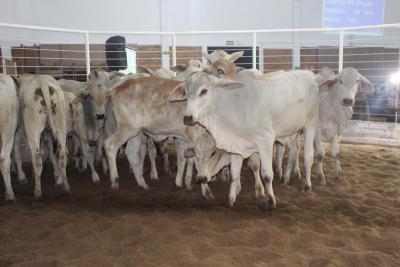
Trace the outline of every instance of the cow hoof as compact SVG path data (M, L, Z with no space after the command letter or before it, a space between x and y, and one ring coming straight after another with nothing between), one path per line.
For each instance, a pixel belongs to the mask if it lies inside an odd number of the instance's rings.
M154 181L159 180L158 175L151 175L150 179Z
M226 202L226 207L229 208L233 208L235 201L230 199L229 198Z
M294 171L292 175L293 178L301 179L302 176L301 175L300 171Z
M266 209L268 210L272 210L276 208L276 202L275 198L274 198L270 196L269 195L266 203Z
M255 195L256 199L263 201L265 201L266 196L265 193L264 188L262 187L257 187L255 191Z
M143 185L139 185L139 187L146 191L150 190L151 189L150 186L149 186L146 184L141 184Z
M193 191L193 189L192 185L186 185L186 191L191 192Z
M304 185L303 190L303 192L311 192L311 185Z
M214 195L209 191L208 191L202 196L204 197L206 201L211 201L215 199Z
M25 185L28 184L28 181L25 177L24 179L20 179L19 182L21 185Z
M119 182L117 181L113 183L112 182L111 187L112 191L117 191L119 188Z
M345 179L345 178L342 171L339 171L336 176L337 180L340 180L338 181L343 180Z
M7 198L6 196L5 203L8 204L15 204L17 201L15 197L9 197Z
M92 176L92 182L96 184L100 183L100 179L97 173L94 173Z
M175 184L177 183L174 182L171 189L172 192L176 192L180 190L182 188L179 186Z
M325 179L318 179L318 185L321 186L326 186L326 182Z
M288 177L282 176L281 183L286 185L287 184L288 184L290 179Z
M33 201L31 206L33 207L31 208L38 209L43 208L44 204L42 200L40 199L35 199L37 200Z

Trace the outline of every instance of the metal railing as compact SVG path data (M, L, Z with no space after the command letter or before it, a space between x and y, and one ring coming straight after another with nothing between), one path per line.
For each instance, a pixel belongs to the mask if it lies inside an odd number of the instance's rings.
M245 54L242 58L241 66L260 70L266 72L282 69L286 70L299 68L317 71L324 67L329 67L338 72L348 66L353 66L373 82L377 84L387 80L390 73L400 70L400 23L357 27L337 28L270 29L260 30L202 31L171 32L143 31L94 31L12 24L0 22L0 29L6 29L11 31L6 36L2 36L0 30L0 46L4 49L11 49L18 50L17 44L41 44L35 48L22 47L19 49L40 49L39 54L28 55L24 54L11 56L15 60L26 60L23 66L16 66L20 70L35 68L46 74L54 75L52 70L57 68L69 69L73 66L75 78L85 78L92 68L100 67L105 64L105 54L104 39L112 35L134 36L133 40L126 43L136 43L137 63L153 68L175 66L192 58L201 59L201 52L207 51L211 45L216 46L226 46L228 52L244 50ZM371 100L364 97L356 97L358 102L355 107L354 117L358 120L369 120L371 116L379 119L384 117L386 121L392 121L397 122L398 96L391 96L390 87L385 100L389 105L383 109L378 110L374 103L379 102L377 96ZM383 28L394 33L389 35L385 33L381 36L370 36L353 37L353 31L363 31ZM66 35L63 41L53 37L42 39L37 32ZM229 47L220 41L227 38L238 39L237 47ZM79 43L74 47L70 47L69 35L73 35L76 41L71 44ZM2 63L3 73L6 69L3 53ZM26 32L35 32L33 37ZM364 111L368 108L374 112ZM49 44L59 43L59 46ZM20 35L15 33L21 31ZM58 64L53 62L59 60Z
M338 67L339 71L343 69L343 63L344 37L347 32L365 30L391 28L400 28L400 23L353 27L335 28L314 28L292 29L277 29L255 30L242 30L212 31L196 31L174 32L162 32L140 31L93 31L73 29L57 28L51 27L37 26L3 23L0 22L0 27L7 28L54 32L83 34L85 41L85 49L86 71L88 74L91 68L90 63L91 60L90 55L90 35L114 35L118 34L133 35L147 35L160 36L164 35L171 36L172 44L172 66L176 66L176 58L177 36L188 35L209 35L232 34L252 34L252 68L256 70L257 62L256 56L257 54L257 34L274 33L288 33L333 32L339 33L340 36L338 46L339 50Z

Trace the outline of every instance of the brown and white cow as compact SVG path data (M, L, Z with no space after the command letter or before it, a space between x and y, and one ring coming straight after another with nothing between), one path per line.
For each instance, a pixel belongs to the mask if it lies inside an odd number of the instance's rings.
M20 100L22 115L22 126L25 132L27 139L27 144L30 150L32 159L35 181L35 189L34 194L36 199L42 198L41 184L42 162L43 158L42 141L42 134L47 134L57 143L58 165L60 172L60 176L55 178L57 179L56 185L63 185L66 192L70 192L70 187L67 179L66 172L66 119L64 93L55 79L47 75L40 76L24 75L19 78L20 96Z
M14 193L11 184L10 170L11 160L11 153L13 148L15 132L16 132L19 108L17 93L15 85L13 81L9 76L0 73L0 150L0 170L2 174L5 186L5 199L10 201L15 200Z

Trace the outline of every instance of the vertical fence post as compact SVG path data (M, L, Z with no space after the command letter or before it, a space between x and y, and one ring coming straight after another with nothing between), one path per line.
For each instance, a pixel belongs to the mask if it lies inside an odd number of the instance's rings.
M3 74L7 74L6 71L6 62L4 58L2 58L2 68Z
M252 43L253 41L252 54L252 67L255 71L257 68L257 37L255 32L253 32L253 38Z
M176 35L174 34L172 34L172 66L175 67L177 63L176 58Z
M342 71L343 67L343 63L344 41L344 31L340 31L339 40L339 53L338 68L338 72Z
M396 85L396 93L395 108L395 129L397 129L398 113L398 106L399 90L399 82L397 82Z
M86 61L85 59L86 65L87 78L89 75L91 70L90 63L90 46L89 33L87 32L85 32L85 55Z

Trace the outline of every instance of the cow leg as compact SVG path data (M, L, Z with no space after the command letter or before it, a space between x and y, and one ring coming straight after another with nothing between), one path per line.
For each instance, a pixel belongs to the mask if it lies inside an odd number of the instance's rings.
M331 151L332 155L335 160L335 164L336 178L339 180L343 180L344 178L339 158L339 146L337 140L337 136L335 136L331 141Z
M1 140L0 145L1 143L0 160L0 168L3 178L5 186L5 199L8 200L15 200L15 198L11 183L10 167L11 165L11 155L13 147L14 139L14 132L10 131L10 132L6 131L1 134Z
M81 140L81 145L83 157L86 161L89 166L90 170L91 170L92 178L93 183L99 183L100 181L99 175L98 174L94 166L94 151L92 151L92 153L89 152L91 148L88 144L84 144Z
M151 165L151 173L150 178L153 180L158 180L158 175L156 165L155 159L156 160L157 151L155 145L154 140L148 137L147 144L147 148Z
M317 178L319 186L320 185L326 185L325 174L324 176L323 167L323 163L325 155L325 151L322 143L321 136L319 132L318 131L315 137L314 144L314 145L317 156L318 166Z
M314 149L313 145L316 134L316 130L315 127L307 127L305 128L304 129L304 155L305 173L305 177L303 191L306 192L310 192L312 187L311 182L311 170L313 162Z
M185 150L187 146L186 145L183 141L177 139L176 142L177 162L177 172L174 185L173 186L173 190L177 190L182 187L182 183L186 162L187 161L185 157L184 156L184 150Z
M55 185L58 186L62 186L63 184L63 179L61 175L60 176L60 172L56 157L55 158L53 147L53 140L51 136L46 136L45 139L47 149L49 158L52 164L54 175L55 181Z
M265 139L265 143L259 148L259 152L261 164L261 175L266 184L267 196L267 208L270 209L275 208L276 204L276 200L274 195L273 190L272 184L273 180L272 159L273 155L273 146L275 138L274 136L270 136Z
M126 148L126 152L127 158L132 169L134 173L135 178L137 182L138 186L148 191L149 187L148 185L147 185L143 176L143 165L146 152L146 142L144 138L144 135L140 134L140 135L134 137L130 139L127 143Z
M223 168L221 172L221 177L222 181L227 182L231 179L230 178L229 168L230 167L227 166L223 167Z
M227 205L232 208L236 200L236 198L240 190L241 185L240 184L240 175L243 159L238 155L232 154L231 157L231 167L230 165L231 171L231 178L230 191L228 197L228 201Z
M192 178L193 172L194 158L191 158L187 159L186 169L185 182L186 190L188 191L192 191Z
M173 137L168 137L166 140L160 143L161 145L161 151L163 155L163 168L164 172L169 173L170 169L169 162L169 158L168 147L169 143L173 141Z
M211 190L208 185L209 184L201 184L201 188L202 196L208 201L215 199L215 198Z
M67 178L66 171L67 160L66 145L66 136L65 131L60 130L58 133L58 138L57 142L58 150L58 159L59 169L63 180L64 186L64 191L68 193L70 193L70 186ZM61 126L57 128L61 129Z
M295 158L294 166L292 170L293 172L293 176L296 178L301 179L301 174L299 164L300 145L298 137L297 136L294 146L292 146L293 150L290 152L289 150L289 157L291 152L292 153L293 153L292 157Z
M18 179L21 184L27 184L27 179L22 167L22 162L20 150L20 144L22 136L23 135L22 128L20 128L17 132L15 136L14 142L13 153L14 160L17 168L18 175Z
M273 160L274 168L274 178L275 178L283 182L285 181L282 178L282 166L283 158L285 151L285 146L280 143L276 142L274 143L275 155L275 159Z
M42 157L43 159L43 154L40 148L40 140L41 130L37 130L39 131L31 132L27 131L27 135L28 143L31 153L33 169L34 173L35 182L34 195L36 200L38 200L42 198L41 182L41 177L43 166Z
M282 181L285 184L289 183L292 171L298 176L300 173L298 163L298 159L299 153L297 137L289 143L288 152L288 161L286 166L285 173L283 176Z
M258 154L254 154L250 157L249 162L249 166L253 173L255 180L255 196L256 198L261 200L265 200L265 192L264 188L260 175L260 159Z

